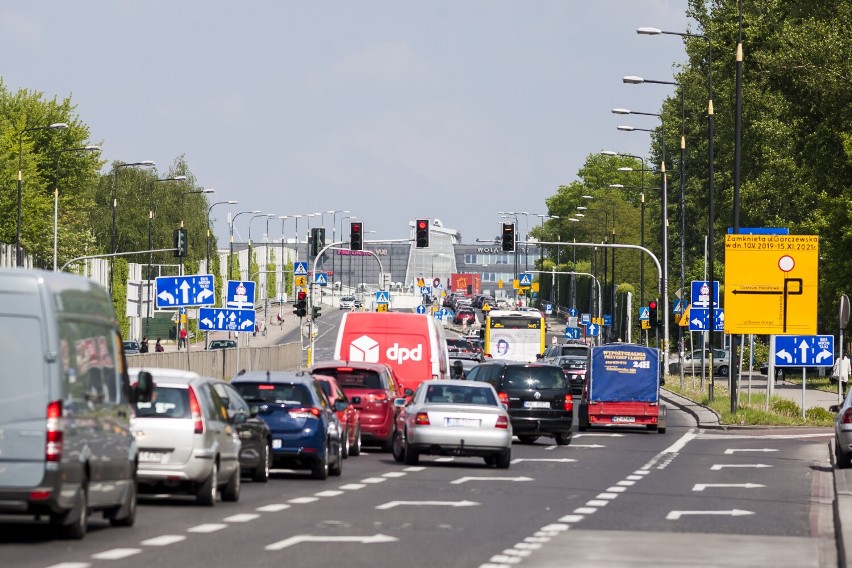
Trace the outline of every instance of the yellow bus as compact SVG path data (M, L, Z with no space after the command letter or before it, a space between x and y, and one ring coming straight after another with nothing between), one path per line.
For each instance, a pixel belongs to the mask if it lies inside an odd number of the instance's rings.
M484 330L485 334L484 343L484 349L486 357L518 361L536 362L538 356L544 352L546 345L546 326L544 317L539 311L491 310L486 317Z

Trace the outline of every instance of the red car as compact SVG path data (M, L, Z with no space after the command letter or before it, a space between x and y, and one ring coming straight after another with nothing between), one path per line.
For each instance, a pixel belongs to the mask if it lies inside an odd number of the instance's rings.
M359 455L361 450L361 427L359 410L353 405L334 377L320 374L313 374L314 378L318 381L323 391L331 404L335 406L337 401L343 401L347 403L346 408L335 412L343 430L341 437L343 444L342 454L343 458Z
M476 318L475 313L472 309L468 308L463 308L457 311L453 319L453 323L458 324L462 324L466 323L469 325L476 323Z
M394 399L406 396L391 368L383 363L328 361L314 364L309 371L313 374L334 377L352 404L360 413L361 434L364 443L381 445L383 451L391 452L395 418L397 411L394 405Z

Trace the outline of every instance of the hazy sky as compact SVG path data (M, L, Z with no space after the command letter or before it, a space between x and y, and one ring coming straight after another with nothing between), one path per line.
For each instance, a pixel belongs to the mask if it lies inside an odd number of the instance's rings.
M292 1L152 0L136 1L44 0L36 2L3 2L0 6L0 72L8 89L36 89L49 98L70 96L108 161L156 160L161 175L183 153L200 185L216 189L213 201L239 200L232 213L256 209L281 216L344 209L363 220L369 239L408 238L408 222L417 218L440 218L445 226L460 230L466 243L498 235L499 210L546 213L544 199L572 180L589 153L604 149L646 155L649 144L648 132L617 132L619 123L653 129L655 117L611 115L614 106L655 113L672 88L662 85L623 85L624 74L670 81L674 65L685 60L682 42L676 36L639 36L634 30L643 25L684 32L691 23L685 16L686 0L317 0ZM220 245L227 245L227 205L213 209ZM532 215L520 217L521 233L541 222ZM260 218L251 227L254 242L267 228ZM270 239L280 239L282 226L278 220L270 223ZM236 222L236 232L246 237L249 214ZM290 219L283 226L289 238L296 228ZM324 225L331 232L333 214L324 215ZM308 223L302 217L298 229L303 239ZM336 214L338 237L345 212Z

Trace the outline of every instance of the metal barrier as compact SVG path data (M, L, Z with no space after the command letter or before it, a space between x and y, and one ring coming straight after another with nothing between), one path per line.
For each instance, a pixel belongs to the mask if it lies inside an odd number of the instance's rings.
M229 380L241 370L252 371L286 371L299 369L302 365L302 352L300 343L293 343L264 347L248 347L194 351L190 351L188 355L186 351L127 355L127 362L130 367L163 368L172 368L192 371L205 376Z

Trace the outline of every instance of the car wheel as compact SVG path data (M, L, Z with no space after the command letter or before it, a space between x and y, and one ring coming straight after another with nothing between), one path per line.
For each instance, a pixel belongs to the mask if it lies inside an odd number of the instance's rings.
M852 459L848 454L844 454L836 440L834 445L835 453L835 459L838 469L846 469L852 467Z
M729 369L727 365L721 365L718 369L718 375L723 376L727 376L729 371Z
M263 448L263 454L261 457L261 462L259 466L254 469L252 477L253 481L265 483L268 482L270 476L271 460L271 449L266 443Z
M534 444L539 437L540 436L535 436L526 435L522 436L518 436L519 440L524 444Z
M499 469L509 469L511 462L511 450L506 450L505 452L497 455L496 458L496 467Z
M392 453L395 460L400 463L404 461L405 453L405 449L403 437L401 432L395 431L393 436L393 440Z
M354 456L360 455L361 451L361 443L362 445L361 436L361 431L360 424L356 425L356 430L353 443L349 446L349 455Z
M329 474L332 476L341 476L342 470L343 460L345 456L343 452L343 448L342 443L338 443L338 448L334 465L329 467Z
M50 517L52 522L59 525L60 534L62 538L73 540L81 540L85 535L87 530L88 516L88 493L86 479L84 478L75 500L74 507L64 515L59 515L55 517Z
M137 482L134 475L128 488L124 503L113 512L109 518L110 526L119 527L129 527L134 525L136 516L137 498Z
M571 433L559 433L554 436L557 445L562 446L568 445L571 443L572 437Z
M314 463L312 467L312 478L318 480L327 480L329 473L328 446L325 452L323 452L323 456Z
M236 469L222 491L222 501L235 502L239 501L241 485L241 470L239 464L238 464Z
M343 432L343 436L341 442L343 446L342 453L342 457L345 459L349 457L350 453L349 428L348 428Z
M215 506L218 487L218 465L215 460L212 465L212 471L208 477L200 486L196 495L196 500L199 505L208 506Z
M419 464L419 451L413 448L409 447L407 441L405 445L404 456L404 463L409 466L415 466Z
M494 454L491 455L485 456L484 457L484 461L487 467L495 466L497 462L498 455Z

